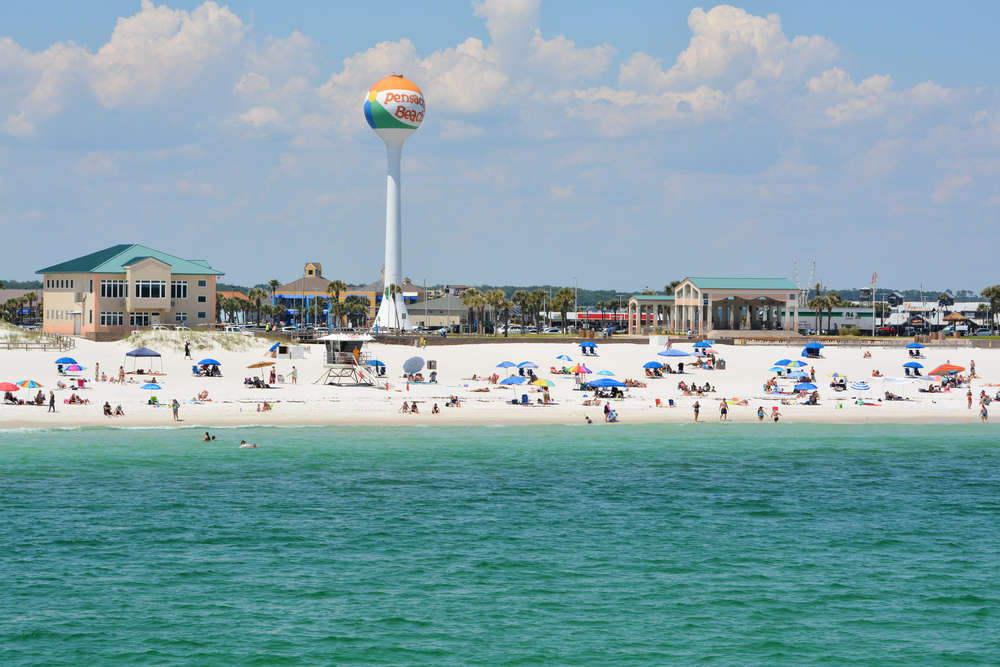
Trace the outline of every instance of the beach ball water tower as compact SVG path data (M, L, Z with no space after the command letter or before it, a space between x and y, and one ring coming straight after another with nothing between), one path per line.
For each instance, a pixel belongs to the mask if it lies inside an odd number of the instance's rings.
M365 99L364 112L369 125L383 140L387 149L387 173L385 255L383 297L374 322L378 329L412 329L402 294L390 294L390 285L402 285L401 211L401 153L403 144L422 123L425 112L425 99L419 88L403 76L394 74L379 81L369 89Z

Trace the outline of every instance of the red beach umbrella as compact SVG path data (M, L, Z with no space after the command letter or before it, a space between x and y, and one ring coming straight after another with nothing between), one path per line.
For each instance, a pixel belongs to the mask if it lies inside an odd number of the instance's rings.
M942 364L930 372L929 375L943 375L955 372L961 372L965 370L965 367L949 364Z
M0 391L9 392L17 391L21 388L17 385L9 382L0 382Z

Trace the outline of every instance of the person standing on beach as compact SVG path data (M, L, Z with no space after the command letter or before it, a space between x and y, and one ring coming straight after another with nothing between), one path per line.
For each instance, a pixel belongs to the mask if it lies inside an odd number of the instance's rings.
M189 341L185 341L184 347L185 359L191 359L190 349L190 345Z
M698 423L700 408L700 402L696 400L693 406L694 417L694 421Z
M973 395L970 388L967 392L967 408L971 410L973 402Z
M980 418L983 423L987 422L989 417L988 413L988 409L985 403L986 402L982 402L980 410Z
M293 385L297 384L297 370L295 366L293 365L290 375L291 379L291 382Z
M125 382L125 372L123 366L120 366L119 371L118 377L118 381L120 384Z
M178 422L179 420L179 410L180 404L176 398L174 398L171 403L171 407L172 411L173 421Z
M761 406L759 406L757 411L757 415L759 422L763 422L765 415L764 408Z
M98 361L96 364L95 362L95 369L94 380L95 382L99 381L100 369L100 365Z
M48 412L55 412L55 400L54 391L50 390L49 397L49 403Z
M728 404L724 398L720 403L720 421L728 421Z

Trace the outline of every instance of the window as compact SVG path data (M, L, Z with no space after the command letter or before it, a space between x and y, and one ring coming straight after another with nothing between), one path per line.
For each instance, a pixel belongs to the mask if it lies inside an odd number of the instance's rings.
M203 295L199 295L201 296L198 296L198 302L201 303L206 303L207 299L207 297Z
M202 320L206 318L206 313L204 312L198 312L197 315L198 319L202 319Z
M75 281L71 280L68 282L70 283L69 287L72 289L74 286L74 282Z
M146 312L131 312L129 322L130 326L148 326L150 319L150 313Z
M90 310L87 312L89 313L88 320L88 324L93 324L93 312L94 311Z
M94 289L93 281L92 278L89 282L89 292L93 293Z
M188 285L187 281L174 280L176 281L171 281L171 299L187 299L187 291Z
M101 287L101 298L123 298L127 297L128 287L127 281L123 280L101 280L100 289Z
M134 296L138 298L145 298L160 299L166 297L166 281L160 280L137 280L134 287L135 289Z
M100 326L123 326L124 322L124 312L109 312L105 311L100 313Z
M175 321L180 322L186 322L187 318L187 313L185 312L179 312L175 314Z
M198 280L197 282L197 286L200 287L206 287L207 285L207 281L205 280Z

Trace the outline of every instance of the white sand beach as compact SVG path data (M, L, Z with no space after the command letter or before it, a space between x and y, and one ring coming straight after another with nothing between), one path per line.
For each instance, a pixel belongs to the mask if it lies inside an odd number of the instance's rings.
M550 374L549 368L566 364L555 357L563 353L595 372L610 370L618 380L637 379L647 386L625 390L626 399L611 401L622 423L651 422L691 422L695 400L701 402L701 421L718 422L720 398L748 402L729 406L729 421L756 421L759 406L769 414L778 405L782 422L896 422L955 423L979 421L979 391L995 396L1000 388L1000 350L929 347L923 351L924 373L947 361L967 368L973 359L979 378L972 380L973 408L967 408L966 388L933 394L918 391L927 381L904 379L902 364L912 360L901 347L871 347L871 359L864 359L862 348L826 346L821 357L801 370L815 369L821 405L803 405L792 396L765 395L763 385L774 362L782 358L800 360L801 346L713 346L726 365L725 371L692 368L695 357L664 358L656 354L663 349L644 343L599 344L597 357L584 357L574 344L533 342L412 347L370 344L366 351L386 363L388 387L314 385L324 370L322 346L310 346L305 360L276 359L276 370L286 381L266 390L246 387L244 378L261 372L246 367L265 358L268 340L197 334L191 360L183 357L184 331L148 334L145 341L162 354L162 374L156 374L161 390L141 390L148 376L132 376L134 383L93 382L95 366L108 375L116 375L136 341L99 343L81 339L66 355L76 359L86 370L71 375L88 379L84 390L75 392L90 404L65 404L74 390L55 387L71 378L58 376L54 361L64 354L51 351L0 350L0 381L36 380L46 395L46 406L0 405L0 428L45 428L96 425L131 426L196 426L367 424L444 424L581 423L588 414L595 424L603 424L603 405L583 406L585 392L576 390L573 376ZM507 376L511 370L495 368L502 361L537 363L539 378L552 380L551 405L537 405L537 387L526 386L503 387L470 377ZM437 362L438 384L408 384L402 373L403 361L414 355ZM641 366L647 361L684 362L688 372L649 380ZM833 372L871 384L871 392L834 392L829 386ZM222 377L194 377L191 366L206 356L222 363ZM677 385L681 380L717 389L701 397L684 395ZM170 408L147 404L152 395L165 405L176 398L180 403L180 423L173 422ZM109 418L101 412L104 402L123 409L126 416ZM399 413L403 400L419 405L419 415ZM909 400L878 402L886 389ZM47 412L48 390L56 389L56 412ZM14 395L24 401L34 397L38 389L22 389ZM527 392L531 405L515 406L509 402ZM444 407L451 394L461 398L461 407ZM140 360L140 366L160 368L159 363ZM291 384L292 366L298 370L298 383ZM674 348L691 351L691 344L675 343ZM656 407L656 399L666 406L672 398L676 407ZM202 392L208 392L208 401L194 400ZM257 411L264 402L273 405L269 411ZM872 378L874 368L889 378ZM860 397L876 405L857 405ZM441 414L431 414L435 402Z

